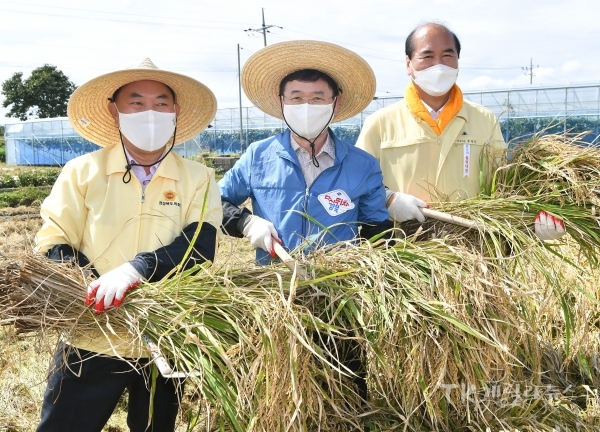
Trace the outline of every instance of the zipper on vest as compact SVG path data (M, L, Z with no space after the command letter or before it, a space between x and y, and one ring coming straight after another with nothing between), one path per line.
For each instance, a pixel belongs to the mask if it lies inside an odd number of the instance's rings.
M142 191L141 199L141 203L144 203L145 201L145 191Z

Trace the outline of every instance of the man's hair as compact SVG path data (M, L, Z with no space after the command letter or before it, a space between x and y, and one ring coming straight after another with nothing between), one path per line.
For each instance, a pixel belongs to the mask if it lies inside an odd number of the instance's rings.
M117 98L122 89L122 88L131 83L127 83L115 90L113 94L109 99L110 102L116 102L116 98ZM176 97L175 93L171 87L164 83L161 83L166 86L170 92L173 98L174 103L176 103Z
M284 90L287 83L295 80L303 82L315 82L322 78L328 85L332 91L334 97L338 96L342 91L342 90L334 80L328 75L324 73L314 69L303 69L289 74L282 79L280 83L279 90L279 95L283 97Z
M460 56L461 46L458 38L455 33L451 31L448 27L443 24L436 22L428 22L421 24L412 30L407 37L405 43L405 55L411 60L414 53L415 47L414 40L414 34L420 29L425 26L430 25L434 25L440 27L444 29L452 36L454 40L458 59Z

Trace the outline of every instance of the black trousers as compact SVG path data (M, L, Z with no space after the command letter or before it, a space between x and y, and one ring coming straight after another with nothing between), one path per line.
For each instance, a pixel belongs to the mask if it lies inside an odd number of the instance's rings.
M183 393L183 382L158 376L153 401L153 411L152 420L149 425L150 399L150 392L144 376L125 361L114 357L103 357L85 350L79 350L61 343L55 355L43 401L41 419L37 432L100 432L109 419L126 388L129 394L127 422L131 432L144 432L148 431L165 432L174 431L180 400Z
M313 332L313 341L323 348L327 349L331 353L337 353L337 360L333 358L328 359L335 362L338 361L344 366L348 368L354 374L351 378L354 384L357 393L363 401L367 401L368 395L368 388L366 380L367 375L363 356L359 342L350 338L354 337L354 332L349 332L348 339L340 340L322 339L318 332Z

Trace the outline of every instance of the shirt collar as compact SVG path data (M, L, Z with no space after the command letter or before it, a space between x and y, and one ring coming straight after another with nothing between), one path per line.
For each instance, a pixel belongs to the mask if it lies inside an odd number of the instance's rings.
M330 134L328 132L326 141L321 150L316 156L318 156L323 153L327 153L330 157L335 158L335 144ZM294 134L290 132L291 145L294 151L297 152L300 150L303 150L308 153L305 149L300 146L294 138Z
M438 119L441 112L445 106L447 104L445 104L438 110L437 111L432 108L422 100L421 101L430 114L434 120L437 120Z
M129 164L138 164L138 163L129 152L125 146L124 147L128 163ZM150 174L154 174L158 168L158 167L162 161L160 161L150 166ZM144 168L138 165L133 165L133 169L138 168L138 167L143 169ZM161 157L164 156L164 151Z

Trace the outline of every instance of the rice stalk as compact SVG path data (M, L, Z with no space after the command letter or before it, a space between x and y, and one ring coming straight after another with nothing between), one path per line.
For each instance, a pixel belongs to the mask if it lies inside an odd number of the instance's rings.
M567 420L571 412L531 397L509 411L503 402L486 400L467 404L453 385L476 385L478 389L521 382L537 383L531 376L548 364L539 339L540 329L533 326L541 302L548 296L548 286L529 287L516 280L498 262L452 242L450 237L413 243L399 241L391 248L375 248L369 243L325 249L306 257L297 256L314 276L314 280L297 282L294 301L290 302L290 273L276 266L214 273L207 267L198 267L157 284L146 284L130 293L124 305L98 318L82 301L85 273L31 256L0 268L12 268L2 278L2 324L13 323L24 317L29 330L41 331L46 323L52 323L52 331L75 332L81 325L123 327L136 334L151 334L176 370L200 370L201 376L188 378L190 384L198 386L203 402L198 406L212 413L201 426L209 430L221 424L226 430L356 430L364 425L386 428L395 423L412 431L424 426L437 430L458 430L466 425L473 430L483 430L484 425L541 425L553 418ZM357 343L366 361L372 403L361 406L335 347L349 338ZM525 339L539 355L537 370L523 353ZM7 289L36 304L4 300ZM69 298L64 309L40 307L63 297ZM539 385L549 381L548 374L540 373ZM544 314L557 315L555 303ZM69 292L70 282L63 282L67 275L75 282ZM30 274L38 274L37 279L26 281Z

